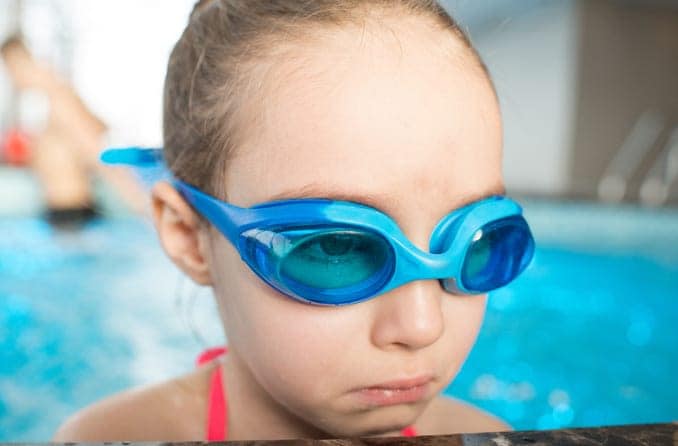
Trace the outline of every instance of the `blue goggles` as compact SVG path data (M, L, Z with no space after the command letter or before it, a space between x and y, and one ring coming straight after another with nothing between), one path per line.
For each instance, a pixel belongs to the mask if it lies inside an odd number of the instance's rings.
M521 208L515 201L503 196L492 196L472 203L453 211L441 219L432 232L428 252L422 251L407 238L392 218L377 209L357 203L324 199L299 199L283 200L242 208L217 199L178 179L172 179L174 186L194 209L221 232L236 249L248 267L266 283L283 294L303 302L321 305L345 305L361 302L416 280L436 279L446 291L455 294L482 294L504 286L516 278L530 263L534 253L534 240ZM106 151L101 160L130 164L131 154L113 153L125 151Z

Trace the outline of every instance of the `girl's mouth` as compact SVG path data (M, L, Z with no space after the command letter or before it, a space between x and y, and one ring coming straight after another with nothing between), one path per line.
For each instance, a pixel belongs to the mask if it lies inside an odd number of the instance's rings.
M385 406L411 403L415 403L423 399L429 394L433 378L430 376L421 376L411 379L398 380L382 383L372 386L358 389L354 392L359 399L370 406Z

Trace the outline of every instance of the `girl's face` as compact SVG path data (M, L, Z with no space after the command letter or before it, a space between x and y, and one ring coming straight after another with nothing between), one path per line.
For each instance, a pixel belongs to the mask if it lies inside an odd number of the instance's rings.
M501 157L501 126L497 103L488 80L464 44L420 19L409 19L389 24L389 29L369 30L354 29L317 40L304 49L304 56L278 65L267 77L264 109L242 148L229 165L224 185L231 203L245 207L279 198L323 197L365 203L391 216L415 245L426 252L434 225L452 210L484 196L502 192ZM334 435L360 435L390 432L414 422L430 401L457 374L475 339L485 311L486 296L455 296L444 291L436 280L415 281L368 301L344 307L320 307L300 303L283 296L259 280L240 259L233 247L215 231L211 231L210 272L234 361L249 380L251 395L268 394L270 410L285 410L318 429Z

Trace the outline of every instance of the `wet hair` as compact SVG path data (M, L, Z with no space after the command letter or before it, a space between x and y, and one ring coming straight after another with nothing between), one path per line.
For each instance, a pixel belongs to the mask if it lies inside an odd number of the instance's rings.
M481 72L487 74L487 70L465 34L450 15L434 0L200 0L194 7L187 26L171 53L165 81L163 121L164 155L166 163L177 177L211 194L226 197L223 185L228 160L241 144L243 136L242 123L250 121L257 95L263 87L262 75L257 75L259 65L278 57L293 57L300 44L320 33L350 25L365 27L370 18L381 15L422 17L458 39L468 48Z

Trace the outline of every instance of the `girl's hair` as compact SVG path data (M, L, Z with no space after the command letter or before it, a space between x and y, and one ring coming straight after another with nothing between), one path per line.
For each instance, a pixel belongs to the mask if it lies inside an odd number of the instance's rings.
M243 113L252 107L253 96L262 86L263 80L256 73L258 64L276 55L289 55L295 44L316 32L348 25L364 26L374 12L395 12L428 19L443 30L449 31L468 48L483 71L488 72L465 34L450 15L434 0L200 0L194 7L187 26L171 53L165 82L163 128L165 161L176 176L212 194L226 196L221 186L228 159L241 142L242 133L237 130L243 119Z

